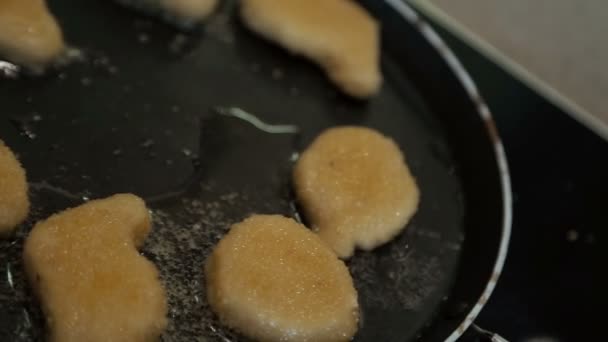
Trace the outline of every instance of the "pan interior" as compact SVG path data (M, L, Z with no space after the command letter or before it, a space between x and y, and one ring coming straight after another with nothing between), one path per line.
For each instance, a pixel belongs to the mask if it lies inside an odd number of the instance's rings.
M104 1L74 2L56 0L49 3L62 24L68 41L82 49L86 58L41 78L0 79L0 135L19 155L30 180L33 211L30 218L11 239L0 241L0 340L32 341L43 337L44 325L41 313L26 284L20 258L23 239L34 223L61 209L118 192L133 192L148 199L153 212L154 228L142 252L157 264L169 295L170 323L162 341L205 339L221 341L242 339L239 335L221 326L209 309L205 296L203 264L212 247L232 224L253 213L277 213L295 216L289 178L292 159L323 129L338 125L362 125L372 127L393 138L401 147L423 193L420 208L410 225L397 239L371 252L358 252L348 263L358 290L363 315L356 341L410 341L424 332L450 294L464 240L465 200L458 162L454 157L443 117L435 114L416 82L406 71L409 66L387 46L382 61L385 82L381 93L368 102L354 101L340 94L315 66L248 33L235 18L235 1L225 1L219 12L196 34L184 35L157 21L140 16ZM296 125L299 134L268 134L239 119L216 116L213 107L239 107L268 123Z

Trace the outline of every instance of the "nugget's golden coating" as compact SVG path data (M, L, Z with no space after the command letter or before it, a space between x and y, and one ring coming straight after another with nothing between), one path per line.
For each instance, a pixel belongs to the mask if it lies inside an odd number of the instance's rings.
M146 341L156 341L167 324L166 316L167 308L165 292L160 282L157 269L151 262L137 252L137 248L142 244L150 229L150 217L143 200L131 194L120 194L104 199L91 201L78 207L66 210L36 224L26 240L23 253L25 268L31 285L39 298L46 317L50 340L59 342Z
M378 92L382 82L379 62L380 48L378 23L361 7L353 0L241 0L241 15L246 25L253 31L294 53L307 57L320 65L325 71L330 79L346 93L357 98L367 98Z
M323 240L329 244L341 258L351 257L356 246L369 250L392 239L403 230L417 209L419 200L419 191L399 148L392 140L371 129L359 127L341 127L329 129L321 134L300 157L294 169L293 178L296 194L308 220Z
M40 70L59 57L65 48L61 29L53 16L49 11L44 0L0 0L0 56L34 70Z
M16 226L26 219L30 206L28 195L28 186L25 171L11 150L0 140L0 236L5 236L11 233Z
M209 302L222 321L253 338L264 341L349 341L357 330L358 312L357 296L352 279L344 263L313 233L303 226L290 219L280 216L256 215L233 226L228 234L220 241L206 263L207 291Z

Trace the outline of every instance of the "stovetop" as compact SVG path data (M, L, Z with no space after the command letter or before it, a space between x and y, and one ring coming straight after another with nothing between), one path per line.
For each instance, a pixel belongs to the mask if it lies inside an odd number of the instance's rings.
M608 143L507 73L492 62L438 26L438 31L452 48L476 82L494 115L507 152L513 184L514 202L514 223L509 253L503 274L493 295L477 320L477 324L487 330L496 332L510 341L600 341L599 319L592 318L600 312L600 288L594 281L605 257L600 257L599 252L606 244L605 233L608 222L605 200L608 195L608 183L604 179L608 174ZM469 334L462 340L473 341L477 339Z

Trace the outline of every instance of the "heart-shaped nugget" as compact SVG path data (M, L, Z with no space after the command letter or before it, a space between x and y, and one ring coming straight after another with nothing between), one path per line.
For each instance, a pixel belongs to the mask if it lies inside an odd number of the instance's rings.
M91 201L78 207L66 210L36 224L26 240L23 253L25 268L31 285L39 299L46 317L50 341L70 342L83 341L91 342L114 341L156 341L166 326L166 295L155 266L137 251L150 231L150 216L143 200L136 196L128 194L118 194L105 199Z

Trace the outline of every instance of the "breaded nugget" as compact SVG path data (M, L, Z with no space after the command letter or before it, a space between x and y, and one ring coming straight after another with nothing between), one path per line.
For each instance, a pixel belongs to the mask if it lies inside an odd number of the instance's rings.
M28 214L30 206L28 195L28 186L25 171L11 150L0 140L0 236L5 236L11 233L14 228L19 224L24 221Z
M148 13L157 15L179 26L185 27L189 27L198 22L208 17L218 5L218 0L115 0L129 7L135 8Z
M53 16L49 11L44 0L0 0L0 56L36 71L41 71L46 66L60 56L65 48L61 29Z
M358 314L357 294L351 277L345 265L314 233L293 220L282 216L256 215L232 226L231 230L218 244L206 262L207 294L211 306L223 322L251 337L263 341L349 341L357 330Z
M392 140L371 129L359 127L340 127L326 130L303 153L294 168L293 179L296 194L307 219L323 240L330 245L340 258L347 258L352 255L356 246L370 250L390 240L403 230L410 219L416 212L419 200L419 191L399 148Z
M246 25L253 31L285 48L295 54L302 55L314 61L323 67L329 78L346 93L354 97L365 98L376 94L381 86L382 78L379 63L380 48L378 24L365 10L352 0L241 0L241 15Z
M137 251L150 231L150 217L144 202L139 197L128 194L118 194L105 199L91 201L78 207L66 210L36 224L25 242L23 254L25 268L30 284L39 298L46 317L50 341L70 342L141 341L156 341L167 324L166 316L167 308L165 291L159 279L159 274L155 266Z

